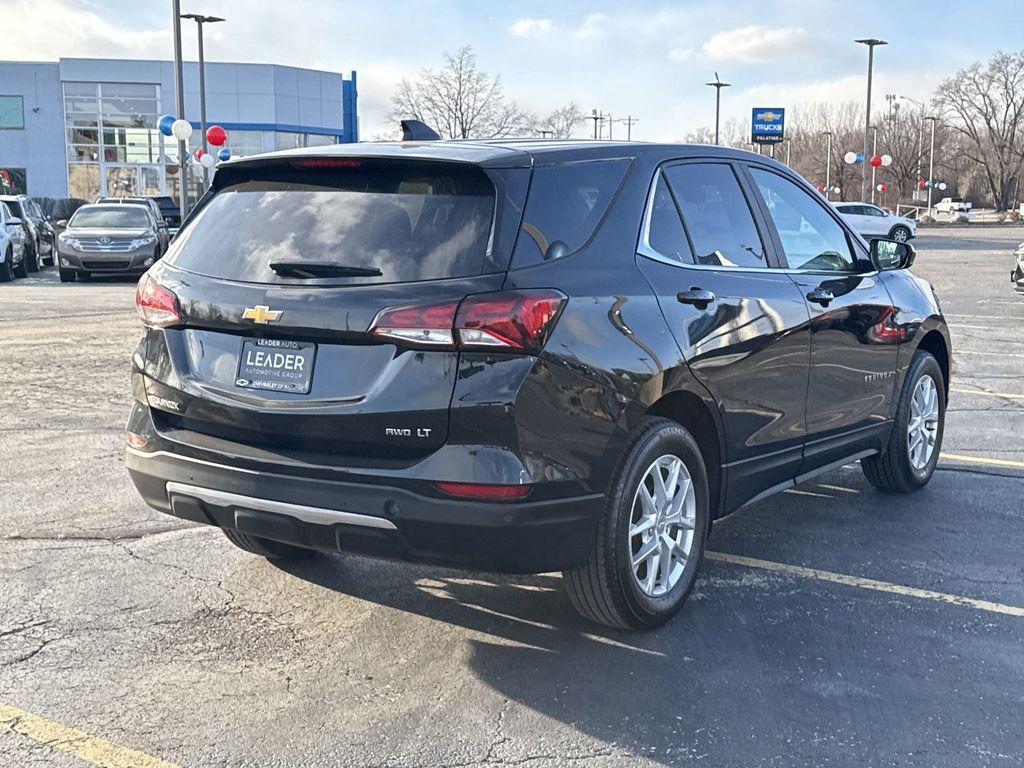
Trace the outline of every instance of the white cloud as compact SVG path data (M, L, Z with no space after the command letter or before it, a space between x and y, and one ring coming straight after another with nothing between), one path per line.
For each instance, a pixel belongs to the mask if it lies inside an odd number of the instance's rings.
M589 39L603 36L607 32L609 24L611 20L607 14L601 13L593 13L586 16L581 24L573 32L574 36L580 39Z
M669 60L676 62L684 62L692 60L696 54L692 48L674 48L669 51L668 56Z
M551 31L555 27L551 19L544 19L524 18L516 21L509 28L509 32L515 36L525 38L532 38L539 37Z
M759 62L773 61L809 52L815 45L815 38L801 27L775 28L758 25L751 25L716 33L702 47L703 53L710 59L718 61Z

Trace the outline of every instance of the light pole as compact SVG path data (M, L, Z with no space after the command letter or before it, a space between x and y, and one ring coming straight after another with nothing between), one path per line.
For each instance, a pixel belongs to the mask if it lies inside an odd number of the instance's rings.
M720 81L719 75L715 71L715 81L704 84L715 88L716 92L715 127L715 145L719 145L720 141L720 133L719 129L720 123L720 96L722 88L731 86L731 84Z
M928 216L932 217L932 196L934 168L935 125L938 118L934 116L927 116L922 119L931 122L930 150L929 167L929 178L927 184L927 200Z
M871 203L875 204L876 168L872 163L871 178ZM871 126L872 134L872 158L877 154L877 126Z
M907 96L901 96L898 98L911 102L920 108L921 112L921 118L919 124L919 135L917 165L917 176L920 180L921 175L923 156L923 139L925 116L925 112L926 108L924 103Z
M871 103L874 47L888 44L884 40L872 38L856 39L856 43L867 45L869 50L867 77L867 86L865 128L863 145L862 182L862 189L861 200L866 201L867 183L868 148L869 141L868 136L871 124Z
M831 131L824 131L821 135L827 137L826 162L825 196L828 201L830 192L830 177L831 155L833 132Z
M184 88L182 66L182 53L180 19L180 0L172 0L174 53L174 74L176 94L176 119L184 119ZM187 211L187 189L186 141L179 139L178 144L179 176L179 204L181 220L184 221Z
M183 14L181 18L194 20L197 24L198 34L199 95L200 101L201 142L204 155L208 150L206 132L207 128L206 119L205 65L204 52L203 25L207 23L215 23L224 21L223 18L192 13ZM209 169L204 166L203 171L204 186L209 186Z

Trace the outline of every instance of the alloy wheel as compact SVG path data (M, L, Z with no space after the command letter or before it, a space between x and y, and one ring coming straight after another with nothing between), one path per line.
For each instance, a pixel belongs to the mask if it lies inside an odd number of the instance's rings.
M643 593L651 597L659 597L669 593L682 576L691 552L696 521L696 500L690 473L683 461L675 455L667 454L656 459L645 472L634 496L629 526L628 545L634 579Z
M934 451L938 432L939 420L939 408L937 390L934 380L927 374L920 378L915 386L911 402L911 410L907 432L907 442L910 461L915 470L921 471L928 465Z

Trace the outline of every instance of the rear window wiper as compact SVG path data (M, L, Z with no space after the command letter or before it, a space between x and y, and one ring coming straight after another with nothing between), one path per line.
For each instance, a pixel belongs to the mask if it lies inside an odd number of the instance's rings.
M279 261L271 261L268 266L278 275L303 279L337 277L375 277L383 274L380 269L373 267L367 267L349 266L333 262L325 261L283 260Z

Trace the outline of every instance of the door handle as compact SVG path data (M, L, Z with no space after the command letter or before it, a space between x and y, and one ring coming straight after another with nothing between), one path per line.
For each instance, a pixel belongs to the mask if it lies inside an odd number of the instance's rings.
M832 291L819 286L811 291L806 296L807 300L817 303L826 308L828 305L835 297Z
M706 309L708 305L716 300L716 295L711 291L694 286L689 289L677 293L677 301L683 304L693 305L700 309Z

